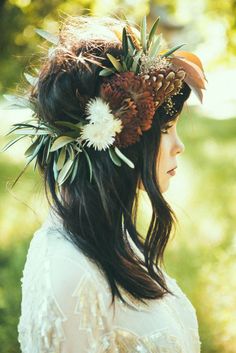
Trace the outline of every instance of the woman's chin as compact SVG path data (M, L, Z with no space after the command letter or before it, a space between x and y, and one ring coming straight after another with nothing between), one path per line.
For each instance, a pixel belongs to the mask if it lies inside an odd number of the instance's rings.
M162 183L161 182L160 189L161 193L165 193L169 188L169 181L170 180L166 181Z

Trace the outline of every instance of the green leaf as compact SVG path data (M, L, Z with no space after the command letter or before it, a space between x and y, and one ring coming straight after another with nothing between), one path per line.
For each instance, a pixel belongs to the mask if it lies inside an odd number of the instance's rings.
M74 160L75 157L74 150L70 144L68 147L69 151L69 155L71 160Z
M104 77L109 76L114 73L115 73L115 70L109 68L105 68L107 69L104 69L99 72L99 76L103 76Z
M159 51L161 47L161 43L162 35L163 34L158 35L156 40L150 47L149 54L150 58L155 58L158 54Z
M132 57L135 53L136 52L136 48L131 37L128 35L127 34L128 46L128 55Z
M59 37L52 34L44 30L40 29L35 29L35 32L40 36L45 39L49 42L54 43L52 44L58 45L59 41Z
M126 29L124 26L122 33L122 47L124 52L124 56L125 58L128 54L128 42Z
M21 136L19 137L18 137L15 139L9 142L5 145L1 151L2 152L4 152L14 144L18 141L23 138L25 138L25 136Z
M151 44L153 39L156 32L160 17L158 17L152 27L149 34L147 44L147 50L148 50Z
M127 67L129 71L132 66L133 62L134 61L132 57L128 56L125 61Z
M111 62L118 72L123 72L123 69L121 63L114 57L110 54L107 54L107 56Z
M58 184L61 185L65 182L68 177L71 170L72 164L73 166L73 161L70 159L68 159L61 170L60 170L57 180Z
M77 174L79 162L79 157L77 156L74 161L73 170L71 174L70 184L72 184Z
M31 160L27 162L23 169L14 181L11 187L12 189L14 187L17 182L24 173L29 165L31 161Z
M62 147L71 142L75 140L74 139L73 137L65 136L61 136L57 138L53 143L51 147L50 152L56 151L57 150Z
M147 35L147 31L146 16L144 16L142 21L141 30L141 38L142 48L145 54L147 47L147 41L146 43Z
M25 151L25 155L26 157L30 157L30 161L32 161L36 156L40 150L42 146L44 143L44 137L40 136L41 137L38 137L34 143Z
M118 157L120 157L120 159L122 159L130 168L134 168L135 167L132 161L129 160L115 145L115 151Z
M31 144L29 148L25 151L24 155L27 157L31 156L34 152L36 148L40 145L40 139L38 136L37 138L34 142L34 143Z
M47 135L48 133L47 131L39 129L25 129L17 128L10 132L12 133L14 130L14 134L21 135L33 135L37 136L42 135Z
M89 179L91 183L92 177L92 166L90 158L88 154L84 148L83 149L84 154L85 152L85 156L87 160L89 169Z
M44 138L46 139L45 146L43 152L42 161L45 166L50 161L52 154L50 154L50 148L52 143L52 139L53 138L49 137Z
M38 77L34 77L27 73L24 73L24 75L26 79L30 85L34 86L36 85L38 81Z
M73 130L81 132L79 131L81 131L81 127L83 126L83 123L79 122L81 123L74 124L70 122L66 121L55 121L55 124L60 126L67 127L68 127Z
M82 152L82 150L78 145L74 145L73 147L75 151L79 152L78 153Z
M29 124L25 122L23 123L16 123L11 126L14 126L18 128L22 128L26 127L27 128L40 129L40 126L37 124L33 125L35 124Z
M114 151L114 150L113 148L109 148L109 151L108 149L110 157L113 163L118 166L121 166L121 162L120 160Z
M55 181L57 181L57 180L59 173L57 166L57 164L55 160L56 156L54 156L53 165L53 172Z
M33 107L33 106L29 99L28 99L24 97L12 95L10 95L6 94L2 96L10 103L10 104L9 108L16 109L14 108L29 109L34 110Z
M33 170L34 168L34 172L38 163L38 158L36 158L34 166Z
M166 57L170 55L174 52L179 49L186 44L181 44L183 45L179 45L173 48L172 48L160 57L162 57L162 58Z
M139 61L141 56L143 52L141 51L139 51L134 57L132 66L131 66L130 70L136 73L137 73Z
M58 171L61 170L65 162L66 156L66 152L65 148L62 148L59 155L57 162L57 169Z

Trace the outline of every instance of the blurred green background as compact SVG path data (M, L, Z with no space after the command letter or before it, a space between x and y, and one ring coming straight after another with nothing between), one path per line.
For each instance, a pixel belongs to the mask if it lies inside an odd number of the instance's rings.
M170 275L175 277L196 308L199 320L199 326L203 353L236 353L236 233L235 229L236 207L236 185L235 181L236 163L236 103L234 97L236 74L236 0L204 0L191 1L185 0L147 1L135 0L82 0L78 1L44 0L0 0L0 46L1 50L0 63L0 94L19 92L25 84L23 72L32 72L39 53L44 50L42 41L35 33L34 28L41 28L55 33L58 28L57 22L63 14L77 15L89 13L100 16L110 14L121 16L124 12L128 19L139 23L144 14L148 14L149 25L160 14L160 28L169 44L189 43L184 49L193 51L202 58L208 80L208 88L202 106L197 105L195 98L191 97L179 123L179 133L185 145L185 153L179 158L177 174L171 181L171 186L165 195L180 220L176 233L170 242L166 254L166 268ZM22 141L0 156L0 267L0 353L19 353L16 327L19 319L21 292L20 281L28 247L34 232L41 224L47 213L47 206L43 191L43 184L39 176L30 168L12 190L11 185L24 166L23 152L26 146ZM0 99L1 131L0 143L2 147L8 139L4 135L11 124L28 118L29 114L27 110L10 111L5 109L5 101ZM150 213L150 205L146 194L141 192L139 212L139 228L144 232L148 224Z

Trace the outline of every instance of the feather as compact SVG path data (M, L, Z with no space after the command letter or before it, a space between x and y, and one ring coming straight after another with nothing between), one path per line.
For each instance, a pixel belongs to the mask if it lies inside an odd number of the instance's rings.
M195 86L201 89L205 89L205 79L203 71L202 71L198 65L184 58L177 57L173 57L171 60L172 63L178 67L183 69L186 73L186 78L189 78L187 79L191 80L193 86ZM187 82L186 79L184 80Z
M173 56L186 59L187 60L197 65L201 70L203 74L206 81L208 81L207 80L205 76L204 69L201 61L198 56L192 53L185 51L179 51L179 50L174 53L173 52Z

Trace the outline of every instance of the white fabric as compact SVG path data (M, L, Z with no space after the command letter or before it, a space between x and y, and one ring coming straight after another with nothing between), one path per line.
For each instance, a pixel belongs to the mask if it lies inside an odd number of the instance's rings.
M117 298L115 302L115 307L110 306L111 296L107 282L96 264L90 260L65 237L65 232L59 219L51 212L42 227L34 234L29 247L21 281L22 285L22 291L21 314L18 325L18 338L22 353L148 353L200 353L200 342L198 332L198 326L195 309L174 280L163 271L170 289L174 292L176 296L168 295L163 299L148 301L148 306L137 304L126 292L122 292L130 306L124 304Z

